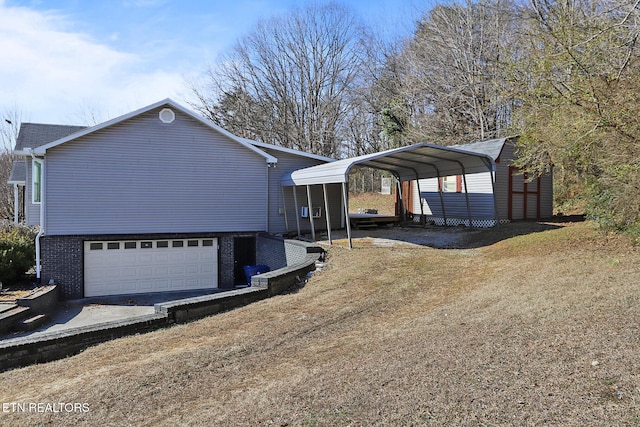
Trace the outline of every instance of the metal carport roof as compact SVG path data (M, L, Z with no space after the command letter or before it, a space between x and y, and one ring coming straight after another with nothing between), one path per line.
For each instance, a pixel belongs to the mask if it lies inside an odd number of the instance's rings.
M310 185L323 185L323 192L325 196L325 207L328 211L328 205L326 199L326 184L338 183L342 184L342 196L344 203L344 214L349 243L349 247L353 247L348 217L347 194L346 184L349 180L349 172L355 166L367 167L384 170L393 174L399 182L456 175L461 175L465 181L465 193L469 222L472 223L465 175L470 174L493 171L495 158L481 150L476 152L454 147L447 147L426 143L421 143L413 145L337 161L298 170L284 175L281 180L282 187L307 186L307 205L312 206L311 194L309 189ZM315 239L313 216L309 215L313 239ZM327 228L329 235L329 241L331 244L331 226L327 215ZM299 234L300 226L298 215L295 215ZM297 211L298 205L294 190L294 199ZM496 185L492 174L492 186ZM440 192L440 198L444 208L444 202ZM496 208L496 223L498 221Z
M492 157L486 154L468 151L459 148L439 146L427 143L421 143L347 159L340 160L295 171L284 176L281 182L283 186L298 186L348 182L349 172L355 166L369 167L388 171L401 181L439 177L454 175L463 175L482 172L492 171L494 162Z

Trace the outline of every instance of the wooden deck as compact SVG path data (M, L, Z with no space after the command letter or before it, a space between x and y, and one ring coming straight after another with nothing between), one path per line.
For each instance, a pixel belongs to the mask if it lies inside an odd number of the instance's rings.
M400 216L388 215L377 214L357 213L349 213L349 219L352 227L357 230L364 229L370 229L375 228L386 225L398 223L400 220Z

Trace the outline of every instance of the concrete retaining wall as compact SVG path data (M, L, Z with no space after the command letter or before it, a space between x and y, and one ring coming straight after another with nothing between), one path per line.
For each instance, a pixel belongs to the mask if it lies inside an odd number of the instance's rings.
M47 314L53 312L56 308L58 303L59 295L57 286L48 285L25 297L16 299L17 305L23 307L29 307L34 314Z
M128 335L145 332L169 325L169 320L166 316L158 314L141 316L125 321L115 321L98 325L71 329L34 337L30 336L0 341L0 371L36 363L46 362L70 356L78 353L91 345Z
M268 297L268 291L266 288L252 287L241 289L219 293L155 304L155 311L166 316L173 322L177 323L181 323L190 321L229 310L238 307L246 305Z
M325 257L322 249L302 242L260 237L264 245L263 249L277 246L283 250L287 260L296 260L296 263L264 274L253 276L251 287L164 303L155 305L156 314L141 316L123 321L118 321L55 332L44 335L29 336L5 340L0 340L0 371L36 363L42 363L66 357L78 353L89 346L123 336L146 332L174 324L193 320L245 305L280 293L294 285L299 280L303 280L309 272L315 270L315 262Z

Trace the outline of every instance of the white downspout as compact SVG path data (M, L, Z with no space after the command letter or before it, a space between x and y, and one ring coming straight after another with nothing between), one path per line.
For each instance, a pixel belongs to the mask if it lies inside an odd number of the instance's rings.
M44 159L41 159L41 170L40 203L40 227L35 239L36 261L36 279L39 284L41 280L41 249L40 240L44 233L44 214L45 194L44 187L45 165ZM30 153L32 160L36 159L32 148L27 148L28 152ZM32 192L33 190L33 182L32 184ZM32 172L32 178L33 176L33 170Z
M265 190L266 194L266 219L265 230L268 234L269 230L269 209L270 205L269 196L269 170L271 166L269 163L267 163L265 180L266 182L265 186L266 186Z
M276 163L267 163L266 174L266 199L267 197L266 204L266 225L265 229L268 234L270 231L269 223L270 221L270 191L269 184L270 186L269 177L269 173L271 168L275 168L276 167Z

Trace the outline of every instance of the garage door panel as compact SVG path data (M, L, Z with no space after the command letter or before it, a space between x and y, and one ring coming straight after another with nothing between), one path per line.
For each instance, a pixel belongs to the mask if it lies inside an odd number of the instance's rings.
M154 276L159 278L166 277L169 273L169 269L166 265L162 265L160 266L155 266L154 269Z
M167 253L166 252L162 252L160 253L156 253L155 255L154 262L157 263L168 263L169 261L169 257Z
M107 242L85 242L84 258L85 270L85 296L94 296L195 289L216 288L218 279L217 246L217 239L207 238L208 244L204 245L202 239L190 239L170 241Z

